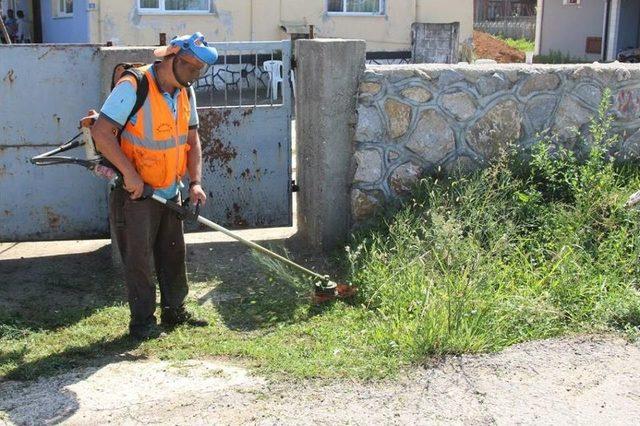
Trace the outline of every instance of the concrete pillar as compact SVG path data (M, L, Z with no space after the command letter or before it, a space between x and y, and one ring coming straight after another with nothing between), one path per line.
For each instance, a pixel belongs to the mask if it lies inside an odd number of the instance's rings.
M299 234L311 247L327 251L344 241L348 235L350 226L350 199L349 192L353 174L351 166L358 83L365 66L366 42L361 40L315 39L297 41L295 46L297 66L296 75L296 89L297 176L300 188L298 195L298 220Z

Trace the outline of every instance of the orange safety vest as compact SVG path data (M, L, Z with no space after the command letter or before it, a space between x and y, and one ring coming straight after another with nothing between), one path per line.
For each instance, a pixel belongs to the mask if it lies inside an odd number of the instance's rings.
M124 153L132 163L144 182L156 189L167 187L179 181L186 172L187 160L187 153L191 147L187 144L188 128L191 111L187 90L182 87L177 99L177 114L174 116L158 87L149 65L142 68L149 82L149 88L146 100L136 115L136 121L134 125L130 121L126 124L120 136L121 148ZM130 81L135 88L137 84L136 77L126 74L120 81Z

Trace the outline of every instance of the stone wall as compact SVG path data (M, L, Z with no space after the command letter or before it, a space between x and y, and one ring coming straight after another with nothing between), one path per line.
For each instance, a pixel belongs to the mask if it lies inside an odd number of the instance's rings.
M604 88L609 87L612 92L612 109L616 119L613 129L622 136L622 151L636 157L640 154L640 69L637 64L613 64L604 65L564 65L560 66L502 65L448 65L367 66L360 84L357 111L358 115L354 151L354 176L351 194L351 212L354 223L365 219L379 206L406 193L420 177L441 170L445 172L458 168L469 170L482 166L508 144L516 143L525 148L535 142L541 133L550 132L559 135L562 141L570 145L576 139L576 129L584 131L590 119L596 113Z

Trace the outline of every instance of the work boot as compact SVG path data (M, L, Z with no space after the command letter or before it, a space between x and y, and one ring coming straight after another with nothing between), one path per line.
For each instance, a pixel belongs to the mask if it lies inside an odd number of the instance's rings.
M182 325L187 325L193 327L205 327L210 324L205 320L198 319L194 318L192 314L188 312L183 308L163 308L161 314L161 325L168 328L173 328Z
M153 339L165 336L165 335L158 325L154 323L149 324L130 326L129 331L130 337L136 340L141 341Z

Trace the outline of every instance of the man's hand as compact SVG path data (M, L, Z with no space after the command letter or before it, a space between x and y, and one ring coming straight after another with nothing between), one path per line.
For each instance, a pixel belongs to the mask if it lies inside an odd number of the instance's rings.
M198 201L200 201L201 205L204 206L207 197L206 194L202 188L201 185L197 184L190 187L190 198L191 202L194 206L197 205Z
M138 173L132 173L124 176L124 189L130 193L130 198L133 200L140 198L142 196L144 188L144 182Z

